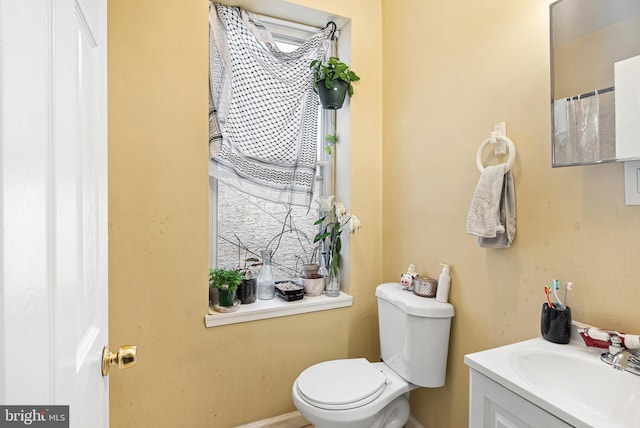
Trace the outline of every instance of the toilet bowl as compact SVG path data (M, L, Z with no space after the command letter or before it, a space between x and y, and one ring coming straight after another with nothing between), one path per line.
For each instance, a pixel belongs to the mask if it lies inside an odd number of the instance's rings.
M408 393L418 387L405 380L383 363L371 363L363 358L330 361L319 363L306 369L294 382L292 394L295 406L308 421L318 428L401 428L409 417Z
M372 363L363 358L335 360L316 364L304 370L294 382L292 393L295 406L306 419L318 428L401 428L410 416L408 397L410 391L419 387L437 388L444 385L445 378L451 317L455 314L452 305L416 295L403 289L400 283L385 283L377 287L379 330L382 362Z

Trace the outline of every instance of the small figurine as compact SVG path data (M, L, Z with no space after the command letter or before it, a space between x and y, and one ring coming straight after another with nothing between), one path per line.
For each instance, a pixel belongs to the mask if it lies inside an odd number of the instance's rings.
M402 286L404 290L412 291L413 289L413 282L414 278L418 275L413 264L409 264L407 271L401 275L400 281Z
M413 280L413 276L409 273L403 273L400 280L402 287L406 290L413 290L413 285L412 287Z

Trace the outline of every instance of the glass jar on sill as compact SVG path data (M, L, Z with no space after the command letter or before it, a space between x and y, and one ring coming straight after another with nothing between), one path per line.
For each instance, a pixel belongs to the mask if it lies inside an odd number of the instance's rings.
M275 298L275 280L271 264L272 251L267 249L261 251L262 265L260 272L257 279L258 299L263 300L269 300Z

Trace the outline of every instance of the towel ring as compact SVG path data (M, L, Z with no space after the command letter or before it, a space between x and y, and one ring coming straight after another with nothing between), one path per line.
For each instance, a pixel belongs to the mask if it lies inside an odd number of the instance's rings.
M514 144L508 137L504 136L495 136L496 140L504 143L507 145L509 152L509 158L506 164L505 173L509 171L514 163L516 154L516 150ZM491 143L491 138L489 138L483 142L479 148L476 155L476 163L478 170L482 173L485 169L482 164L481 158L483 150L487 145Z

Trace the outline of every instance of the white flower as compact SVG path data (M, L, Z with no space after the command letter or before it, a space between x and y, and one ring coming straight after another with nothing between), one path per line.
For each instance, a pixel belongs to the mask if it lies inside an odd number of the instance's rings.
M348 213L346 209L343 204L339 202L334 202L334 206L336 217L339 222L343 222L344 218Z
M333 201L335 197L335 196L332 195L325 198L320 197L316 198L316 202L317 202L319 206L321 211L323 211L327 212L331 210L333 205Z
M350 234L352 234L359 233L361 229L361 223L359 219L354 215L351 215L351 216L349 220L349 230Z

